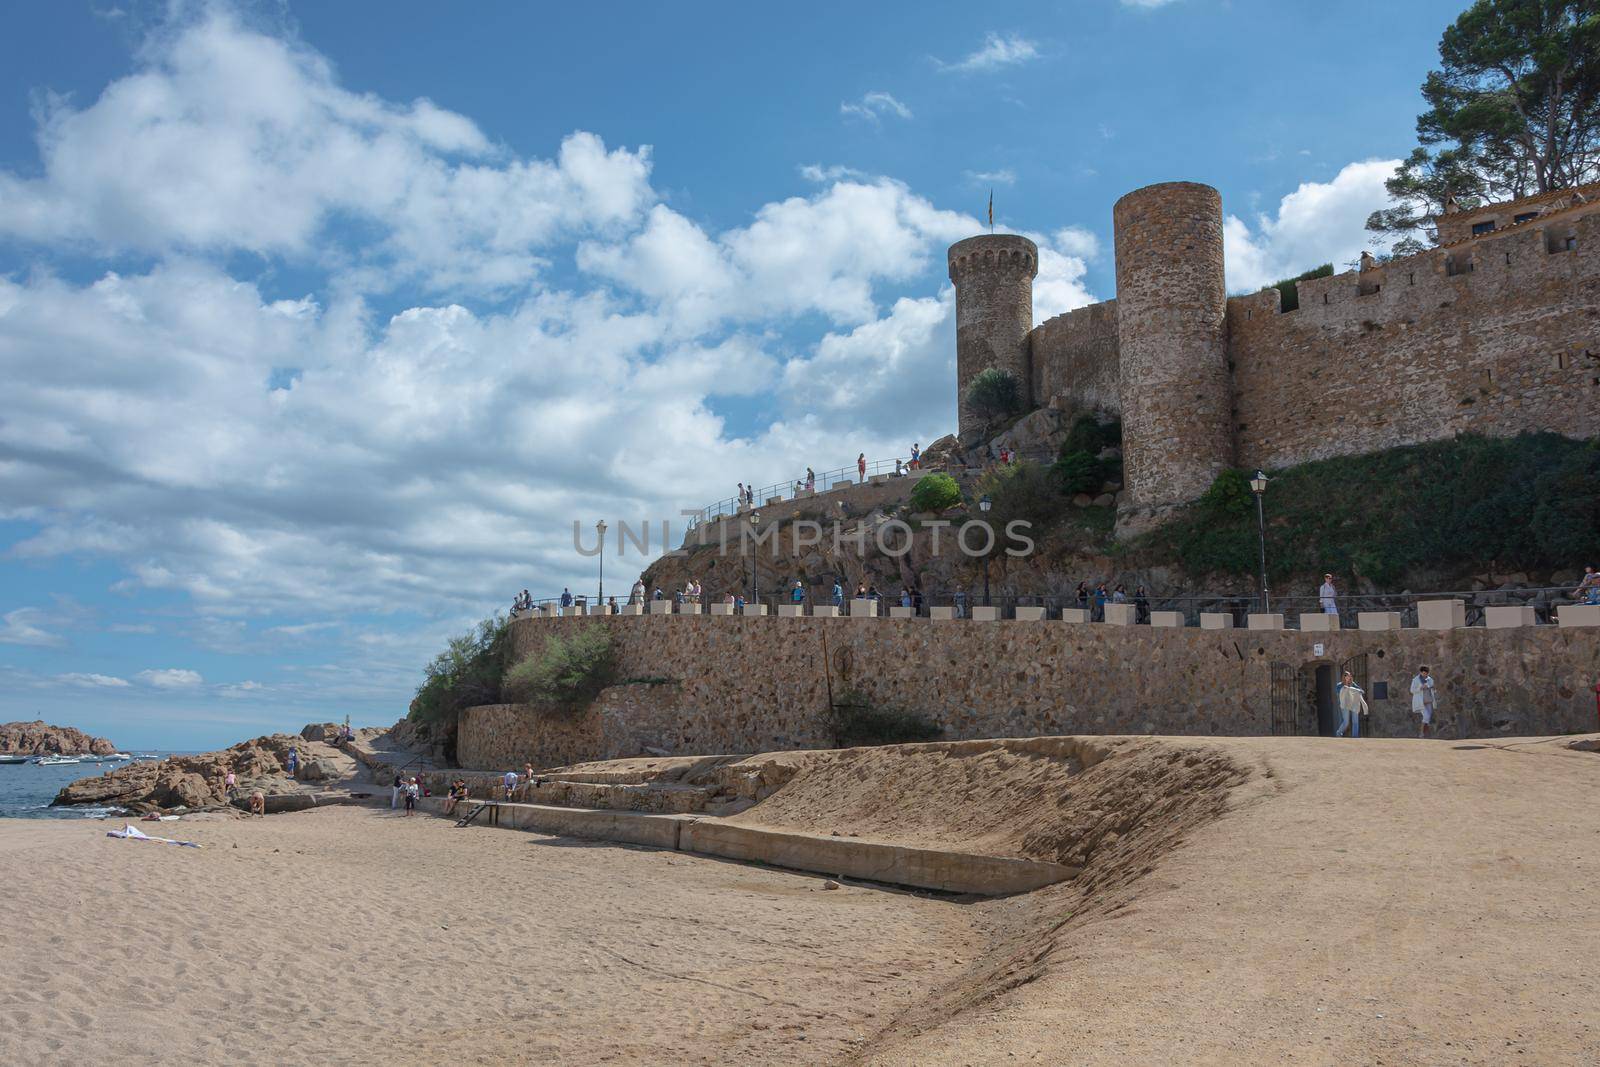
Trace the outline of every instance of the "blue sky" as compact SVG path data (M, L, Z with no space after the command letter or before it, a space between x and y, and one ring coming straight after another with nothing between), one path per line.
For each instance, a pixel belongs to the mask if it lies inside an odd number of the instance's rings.
M432 650L525 586L540 594L592 582L592 564L571 550L572 521L660 518L725 495L736 480L773 481L928 442L953 428L953 329L942 249L976 228L992 188L999 222L1041 243L1038 318L1114 295L1109 218L1116 197L1154 180L1204 180L1223 192L1230 288L1243 291L1328 260L1344 264L1367 245L1360 222L1383 201L1382 180L1413 143L1419 88L1442 30L1464 5L1096 0L977 9L957 4L667 5L65 3L8 11L0 41L0 586L0 719L43 717L104 733L126 746L208 747L319 718L390 722L402 712ZM613 581L646 561L610 562Z

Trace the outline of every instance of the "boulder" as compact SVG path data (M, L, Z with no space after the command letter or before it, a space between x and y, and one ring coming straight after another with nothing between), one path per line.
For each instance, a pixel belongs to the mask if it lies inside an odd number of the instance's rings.
M1001 448L1008 448L1027 457L1055 456L1066 437L1066 421L1062 411L1048 407L1038 409L1024 416L989 442L988 453L996 456Z
M0 753L34 755L60 754L65 755L109 755L117 751L115 745L107 739L94 737L74 728L51 725L39 720L29 722L12 722L0 724Z

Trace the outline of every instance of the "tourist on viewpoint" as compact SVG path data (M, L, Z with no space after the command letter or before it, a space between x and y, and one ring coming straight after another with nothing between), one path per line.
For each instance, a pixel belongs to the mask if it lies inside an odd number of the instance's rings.
M857 463L860 480L863 484L866 480L867 464L864 453L859 453Z
M629 601L630 604L641 604L645 598L645 586L641 579L636 579L631 591Z
M802 605L806 598L805 589L802 580L796 578L791 594L791 602L796 605Z
M1341 711L1341 721L1335 733L1335 737L1343 737L1348 729L1353 738L1360 738L1360 716L1367 714L1369 709L1362 690L1355 682L1351 671L1345 670L1336 691L1336 698Z
M1323 613L1330 615L1338 615L1337 598L1337 592L1331 573L1326 573L1322 584L1319 589L1319 597Z
M844 594L843 588L839 580L835 579L832 590L832 597L833 603L836 608L843 606Z
M1428 665L1421 665L1411 682L1410 689L1412 696L1412 712L1421 716L1419 738L1426 738L1433 723L1437 705L1437 690Z
M920 469L920 448L918 443L915 443L911 446L909 467L913 470Z

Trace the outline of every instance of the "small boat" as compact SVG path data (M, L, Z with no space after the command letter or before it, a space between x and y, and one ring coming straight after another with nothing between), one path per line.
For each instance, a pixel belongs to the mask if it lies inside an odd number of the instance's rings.
M25 754L0 754L0 765L15 765L26 764L31 757Z
M42 757L37 760L37 765L44 766L75 765L82 762L81 757L72 756L51 755Z
M106 760L130 760L133 758L130 754L121 752L116 752L100 758Z

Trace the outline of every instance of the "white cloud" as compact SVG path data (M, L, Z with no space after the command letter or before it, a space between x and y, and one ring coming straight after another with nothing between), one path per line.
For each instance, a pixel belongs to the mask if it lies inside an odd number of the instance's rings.
M913 115L911 109L887 92L881 91L869 91L857 102L842 102L839 110L843 116L864 119L875 124L880 122L883 115L892 115L902 119L911 119Z
M131 683L124 679L117 677L94 673L79 673L74 672L57 675L56 679L59 683L82 688L128 688Z
M139 672L136 677L152 687L163 689L192 689L201 686L204 680L201 674L191 669L150 669Z
M1123 6L1139 9L1152 10L1162 8L1178 1L1176 0L1120 0Z
M1039 57L1038 49L1034 42L1015 34L1001 35L990 31L980 48L958 61L949 64L939 63L943 70L959 72L981 72L1029 62Z
M56 97L43 106L39 141L43 173L37 179L0 171L0 234L42 244L69 242L104 251L255 253L308 261L335 257L326 238L333 219L357 219L381 235L361 251L350 279L385 287L408 276L435 287L524 285L539 269L538 249L556 238L628 222L651 201L648 149L609 151L594 134L569 136L553 161L519 159L492 143L472 121L424 99L400 105L343 89L326 59L298 42L250 30L223 4L210 4L149 40L135 72L107 86L95 102L81 110Z
M852 179L868 177L865 173L855 168L839 165L806 164L799 167L798 172L808 181L825 184L844 179Z
M1254 226L1236 216L1227 216L1224 227L1224 252L1229 292L1250 291L1331 261L1339 271L1363 250L1381 244L1363 229L1368 214L1389 204L1384 184L1398 166L1398 160L1371 160L1348 164L1329 182L1305 182L1281 200L1274 214L1257 214Z
M31 607L23 607L8 612L0 617L0 643L37 647L59 646L65 642L62 637L45 629L51 617L43 610Z
M241 699L260 695L266 692L269 687L250 679L239 683L216 685L215 690L218 696L229 699Z
M1066 255L1079 257L1089 261L1099 257L1100 245L1097 235L1086 228L1075 226L1069 226L1056 231L1052 239L1052 243L1056 249Z
M971 183L977 185L1013 185L1016 180L1016 175L1011 169L1003 168L992 171L965 171L966 176Z

